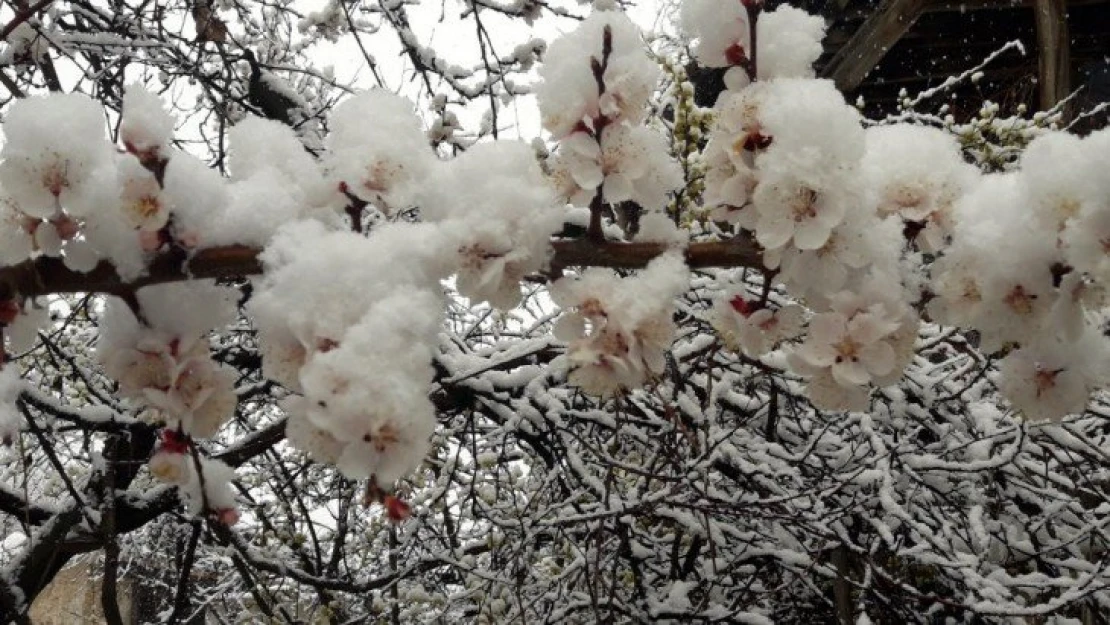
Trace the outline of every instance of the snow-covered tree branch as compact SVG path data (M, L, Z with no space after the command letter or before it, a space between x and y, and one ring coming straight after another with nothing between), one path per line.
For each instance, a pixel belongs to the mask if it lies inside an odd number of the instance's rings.
M758 0L682 0L668 36L649 39L621 2L328 2L307 10L298 3L55 1L0 10L3 135L0 186L0 621L31 623L58 572L85 561L97 573L100 619L123 623L120 585L139 579L154 597L138 620L174 623L204 612L221 622L940 622L1092 622L1110 609L1107 282L1110 278L1110 129L1079 136L1052 127L1052 114L1013 120L1004 159L985 155L987 120L966 125L908 109L886 120L865 120L831 82L815 78L826 22L797 7ZM720 74L712 108L698 106L686 67ZM358 64L361 75L321 64L328 56ZM521 140L531 118L543 131ZM436 38L458 30L453 48Z

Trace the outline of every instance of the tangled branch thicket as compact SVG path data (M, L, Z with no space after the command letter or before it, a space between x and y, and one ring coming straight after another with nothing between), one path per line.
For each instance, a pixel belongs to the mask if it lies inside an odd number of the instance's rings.
M800 299L778 282L750 228L737 234L700 205L710 177L702 153L715 113L695 106L678 47L659 45L668 87L655 93L650 125L665 132L683 181L662 208L605 199L618 185L586 187L588 208L559 223L544 270L525 272L523 301L511 311L473 304L447 282L446 317L437 335L428 395L436 417L431 453L396 486L359 481L285 441L292 391L265 373L257 321L244 311L276 287L256 276L289 258L261 260L259 247L229 244L190 250L172 218L157 225L140 275L125 278L109 260L81 268L46 254L0 266L0 319L8 324L33 310L50 315L27 350L0 354L23 378L13 398L22 422L0 453L0 621L29 623L35 599L63 568L92 553L105 621L128 622L116 603L119 585L131 579L147 590L138 619L173 624L203 613L217 622L333 623L486 622L879 622L1103 622L1110 609L1108 534L1110 519L1110 404L1097 390L1083 412L1049 424L1026 421L999 394L997 364L1015 345L986 350L979 332L923 322L901 379L871 392L864 410L825 410L810 402L814 375L796 373L782 349L754 355L718 322L722 300L747 316L750 301L783 312ZM81 92L103 104L117 144L126 86L137 83L160 95L178 121L173 147L192 153L220 173L235 169L228 133L250 113L295 129L305 154L325 158L334 103L367 84L408 90L424 112L428 139L444 159L504 134L547 46L522 26L573 28L590 12L573 2L468 0L432 6L390 1L330 2L309 12L295 2L67 2L7 5L0 65L4 112L35 93ZM696 239L684 249L690 284L669 316L676 336L644 386L597 397L576 384L552 300L574 301L548 284L578 266L610 266L626 277L665 255L670 243L634 236L660 226L638 216L656 210ZM141 286L213 279L234 293L234 320L199 340L213 361L188 370L233 377L233 417L208 439L145 408L163 395L131 392L104 358L112 314L131 311L135 327L156 328ZM358 237L419 220L418 210L389 210L383 195L370 201L342 187L346 225ZM581 114L566 130L598 140L620 121L618 100L583 130ZM213 460L235 469L231 507L203 482ZM603 96L614 37L611 22L586 82ZM318 64L336 50L361 56L359 83ZM125 149L168 190L166 159L129 145ZM451 54L432 43L437 21L469 34ZM194 463L200 487L157 480ZM757 61L728 46L725 63L755 74ZM330 302L300 301L303 315L326 317ZM768 139L754 132L733 148L757 153ZM1022 126L1021 147L1048 124L1040 118ZM320 355L340 351L330 338L312 347ZM984 169L1012 167L1010 157L979 163ZM168 451L187 465L155 465ZM66 225L50 216L36 222L39 229ZM399 257L393 270L403 274L416 262ZM983 146L964 137L972 161ZM589 317L589 301L570 304ZM173 302L184 309L209 300Z

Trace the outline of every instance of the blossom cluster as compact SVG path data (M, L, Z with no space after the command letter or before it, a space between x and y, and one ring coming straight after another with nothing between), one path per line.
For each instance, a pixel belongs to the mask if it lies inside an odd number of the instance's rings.
M711 67L731 67L726 90L715 105L716 123L703 154L706 185L704 200L713 218L750 232L765 249L764 262L793 298L813 311L804 340L786 348L791 370L809 379L809 397L819 408L866 409L868 388L894 383L910 358L919 320L915 307L936 321L975 331L981 349L1002 354L998 385L1015 408L1032 418L1057 418L1083 409L1089 393L1107 380L1097 363L1107 344L1097 329L1103 306L1109 193L1103 177L1093 170L1110 155L1106 130L1083 140L1061 133L1047 134L1031 142L1016 173L984 175L963 160L957 140L945 131L902 123L867 128L830 82L813 79L810 68L822 30L793 8L763 14L756 3L726 3L727 19L717 19L716 3L693 1L685 4L684 23L699 61ZM774 321L785 315L796 326L798 313L772 310L735 290L724 294L715 309L715 324L725 341L754 356L791 337ZM798 42L789 61L779 57L787 41ZM764 329L762 336L752 332L753 323Z
M287 438L296 447L383 492L420 466L435 431L435 410L428 396L448 287L472 302L510 310L520 302L523 279L550 270L551 238L586 207L593 242L623 235L602 227L603 217L638 208L645 212L639 236L686 244L663 209L684 178L663 133L645 120L660 70L647 54L638 30L622 12L599 9L548 47L535 91L544 127L558 147L541 163L525 143L502 140L475 145L454 158L440 158L410 101L381 90L354 95L334 109L320 156L309 155L293 130L275 122L248 117L230 132L229 178L170 144L176 122L156 96L132 86L124 96L118 146L104 138L104 113L91 99L75 94L23 99L8 111L0 167L0 267L48 255L83 273L108 260L125 283L143 275L154 252L172 250L185 256L205 247L238 244L261 246L264 272L245 311L259 334L264 374L286 388ZM727 238L745 232L762 246L766 275L779 283L775 299L729 284L711 314L725 345L806 378L813 405L834 410L866 410L872 388L893 384L912 357L921 317L973 331L982 350L1002 357L996 383L1016 409L1034 418L1057 418L1083 409L1089 392L1105 384L1104 295L1110 275L1110 184L1097 168L1110 157L1110 130L1083 139L1048 133L1032 142L1014 173L984 175L961 159L957 142L940 130L906 125L866 127L830 81L814 79L812 65L821 51L822 21L792 7L763 12L758 2L688 0L682 17L699 63L730 69L701 158L704 208ZM194 509L232 519L231 469L199 454L194 440L212 437L236 411L236 372L210 355L206 334L233 321L237 309L226 290L197 282L118 292L103 311L98 354L122 397L167 426L151 467L155 475L182 488ZM549 295L564 311L555 332L565 343L568 380L589 393L610 397L649 384L663 373L674 334L674 302L689 286L691 276L680 253L672 249L629 278L599 267L553 281ZM0 302L0 321L14 350L26 347L47 316L35 302ZM6 372L0 409L14 401ZM3 412L0 433L16 421Z
M670 193L682 185L681 171L676 161L667 152L667 140L659 131L644 125L648 101L662 70L647 55L638 29L625 14L614 11L596 11L572 32L551 43L540 71L542 81L535 89L544 127L560 145L547 163L561 198L575 206L589 206L595 202L611 205L632 201L649 211L661 212Z
M688 287L689 275L683 259L675 252L657 258L635 277L622 280L613 270L590 268L575 278L564 278L551 285L551 297L566 312L555 326L555 336L568 342L567 359L571 382L589 393L606 396L637 388L663 373L666 353L674 339L673 302Z

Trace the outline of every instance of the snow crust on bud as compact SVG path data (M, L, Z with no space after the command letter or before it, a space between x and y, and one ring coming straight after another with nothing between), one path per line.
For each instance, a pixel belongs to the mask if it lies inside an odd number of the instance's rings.
M673 300L688 287L689 271L679 253L668 253L654 259L639 274L622 280L612 269L589 268L576 278L563 278L551 285L552 300L566 311L555 329L557 337L569 343L566 358L570 370L569 381L590 394L606 396L640 387L652 377L661 374L665 366L665 355L674 338Z
M119 129L119 136L127 150L141 159L155 160L167 155L175 124L175 118L166 111L161 99L138 83L127 86L124 94L122 113Z

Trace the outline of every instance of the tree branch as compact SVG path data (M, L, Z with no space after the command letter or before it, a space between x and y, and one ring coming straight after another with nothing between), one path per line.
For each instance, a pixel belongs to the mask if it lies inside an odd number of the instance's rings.
M31 297L57 293L93 292L110 293L156 284L206 278L222 278L260 274L262 270L258 248L239 245L202 249L186 259L178 250L155 255L149 264L147 274L131 282L123 281L109 262L101 262L89 273L80 273L65 266L60 258L41 257L0 269L0 302L20 296ZM640 268L671 248L663 243L621 242L594 243L584 240L559 240L552 242L553 256L551 260L552 267L585 266L599 266L627 269ZM691 268L726 267L743 267L762 268L762 251L750 237L740 236L730 241L690 243L684 254Z

